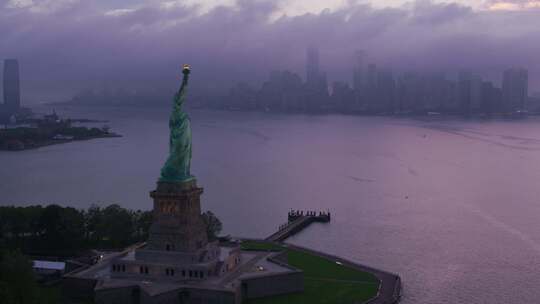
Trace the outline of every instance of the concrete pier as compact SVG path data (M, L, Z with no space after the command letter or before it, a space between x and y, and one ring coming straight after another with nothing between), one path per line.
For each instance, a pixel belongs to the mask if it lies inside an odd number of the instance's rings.
M275 242L283 242L289 237L301 231L307 227L312 223L317 222L326 223L330 222L331 217L330 212L302 211L290 211L288 215L288 222L285 224L279 227L278 231L266 238L265 240Z

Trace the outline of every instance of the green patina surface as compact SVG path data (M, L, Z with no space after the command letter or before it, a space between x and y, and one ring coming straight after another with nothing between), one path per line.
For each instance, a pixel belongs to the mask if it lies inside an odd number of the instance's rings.
M287 256L288 264L303 271L305 276L304 278L305 286L304 292L264 298L246 301L245 304L267 304L282 303L286 304L299 303L330 304L339 303L349 304L356 303L362 303L374 297L377 293L380 282L371 274L341 265L337 264L332 260L305 252L284 247L278 244L265 242L250 241L242 242L242 249L247 250L287 250Z
M192 154L192 137L190 119L186 112L183 111L182 106L185 101L186 92L187 88L190 71L190 67L184 64L183 71L183 78L181 86L179 90L174 97L173 107L169 122L170 133L169 142L169 156L161 170L161 175L158 181L167 182L181 182L190 180L194 178L190 173L190 166Z

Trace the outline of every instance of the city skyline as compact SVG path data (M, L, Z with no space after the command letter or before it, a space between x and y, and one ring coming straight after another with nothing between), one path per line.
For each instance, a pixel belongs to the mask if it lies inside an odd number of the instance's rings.
M500 72L501 81L494 82L469 69L454 71L454 77L450 77L448 71L430 72L396 71L390 66L380 66L369 60L369 54L363 50L353 51L353 60L350 67L351 77L345 81L327 79L325 70L320 68L321 60L317 46L309 46L306 50L305 73L303 78L297 74L288 70L275 70L270 72L270 77L258 88L249 83L238 84L230 89L228 95L217 98L213 101L203 105L217 108L290 112L330 112L376 114L459 114L463 115L480 114L485 115L530 112L537 113L540 109L540 99L529 95L529 74L526 68L509 67Z
M196 90L192 106L217 108L290 112L330 112L380 114L418 114L437 113L460 114L499 114L528 111L536 114L540 109L540 102L538 94L529 92L529 74L527 68L511 67L500 70L499 80L494 81L470 69L461 69L448 71L422 72L407 70L397 70L390 66L383 66L371 61L368 53L363 50L352 51L349 80L328 79L326 70L321 68L326 59L319 56L319 48L313 44L305 48L305 62L303 75L287 69L269 71L269 77L260 84L256 82L240 82L217 94ZM153 96L151 92L131 92L121 88L112 89L105 87L82 91L71 99L73 103L96 104L131 104L148 105Z
M4 38L0 43L0 58L18 58L21 63L21 80L25 85L22 99L29 104L64 100L82 89L106 85L140 90L154 87L160 90L174 87L173 75L177 75L180 65L187 62L197 67L198 89L213 90L225 89L237 81L251 81L262 83L271 69L287 69L298 73L304 70L304 54L306 46L317 45L321 57L325 58L320 68L328 71L327 78L342 81L350 79L353 50L361 49L370 54L370 60L380 66L391 66L396 70L410 70L424 72L466 68L476 71L486 79L498 79L501 71L514 65L529 68L530 92L540 91L540 68L537 57L540 50L540 41L537 37L538 11L531 3L514 4L524 8L491 10L461 2L419 1L387 7L354 3L332 6L328 10L297 14L281 12L288 2L258 1L241 1L231 6L210 6L206 9L187 4L152 2L143 1L136 5L125 1L86 3L81 2L21 1L15 6L12 1L0 2L0 33ZM227 75L218 71L228 70Z

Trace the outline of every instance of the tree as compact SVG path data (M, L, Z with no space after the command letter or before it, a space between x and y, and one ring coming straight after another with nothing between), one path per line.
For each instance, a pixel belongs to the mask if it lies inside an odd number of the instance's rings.
M82 212L70 207L63 208L57 205L48 205L43 211L40 218L40 226L43 233L42 238L43 249L48 252L54 252L59 253L59 250L63 255L65 250L71 251L79 249L84 239L84 218Z
M206 226L207 234L209 240L215 240L222 229L222 224L218 217L210 211L207 211L201 214L202 218Z
M42 206L38 205L34 206L29 206L25 208L25 215L27 218L28 231L32 237L36 237L40 235L41 234L40 219L43 212L43 210Z
M134 225L132 217L129 211L116 204L112 204L102 210L102 214L97 226L96 233L100 240L115 248L122 247L129 244L133 240L134 230Z
M16 207L12 206L6 206L4 207L0 207L0 240L6 245L15 248L15 247L24 249L32 246L35 244L35 240L41 233L39 225L39 222L43 208L40 206Z
M134 222L137 240L143 240L147 239L149 229L152 223L153 218L153 214L152 211L144 211L138 210L132 213L133 220Z
M114 204L104 208L94 204L86 210L78 210L71 207L62 207L57 205L17 207L11 206L0 206L0 248L20 249L23 253L64 256L76 254L80 250L91 248L120 248L135 242L147 239L150 226L152 222L153 215L152 211L132 211Z
M39 291L34 279L31 260L30 261L18 251L9 252L5 251L0 253L0 299L2 303L9 304L29 304L38 303L38 295Z
M92 204L84 214L85 228L86 239L90 241L94 244L99 242L97 231L100 221L102 221L102 211L100 207L96 204Z
M5 217L5 222L6 230L10 235L16 239L22 236L25 232L29 230L28 220L25 216L25 208L21 207L16 207L10 206L12 207L7 207L4 217Z

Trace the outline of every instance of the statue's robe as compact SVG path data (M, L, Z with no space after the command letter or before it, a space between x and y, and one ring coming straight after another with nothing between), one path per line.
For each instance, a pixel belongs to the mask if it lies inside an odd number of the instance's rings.
M182 110L182 106L185 100L185 97L189 73L184 73L183 81L180 90L174 97L173 110L170 117L169 124L170 131L169 146L169 156L161 170L161 174L160 181L173 182L187 181L193 179L190 173L190 166L192 154L192 137L190 120L187 114Z

